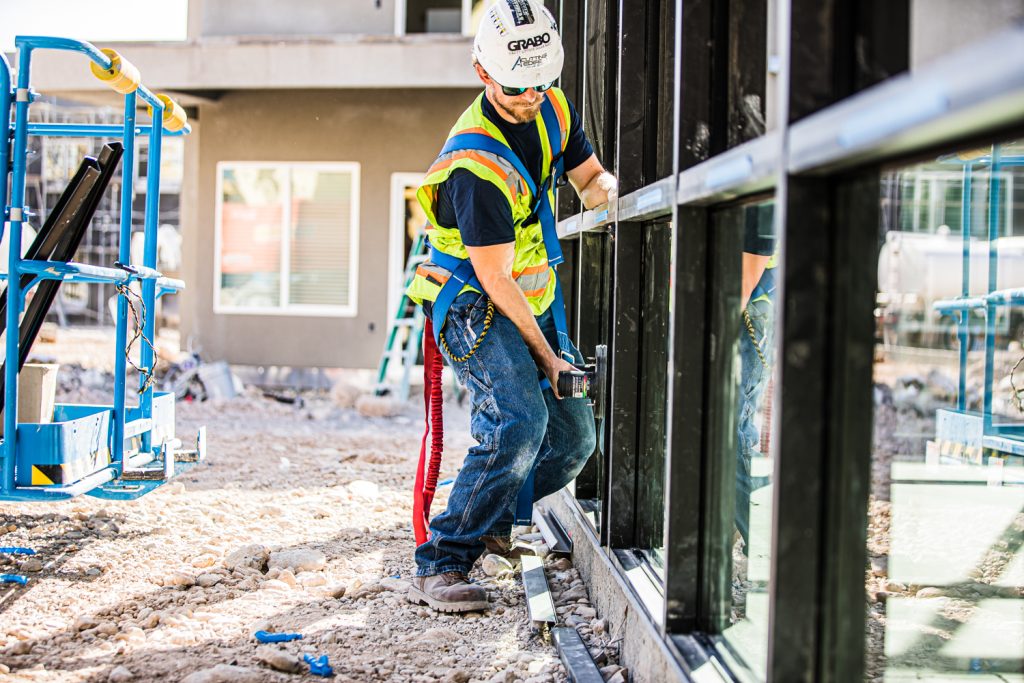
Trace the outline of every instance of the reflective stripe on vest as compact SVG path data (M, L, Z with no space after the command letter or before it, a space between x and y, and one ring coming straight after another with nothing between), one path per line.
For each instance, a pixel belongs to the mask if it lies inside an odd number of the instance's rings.
M437 188L458 168L463 168L498 187L509 202L516 234L513 275L526 296L535 316L543 313L554 300L555 279L552 275L542 222L536 210L542 202L535 201L534 192L547 194L548 204L553 200L554 188L550 178L551 159L560 157L568 139L569 106L560 90L553 88L546 93L547 101L536 121L544 162L542 183L539 189L513 153L508 159L508 143L499 129L482 114L482 93L461 116L451 130L444 149L432 165L416 195L428 218L427 234L431 244L437 251L461 259L469 258L458 229L439 226L436 217ZM442 283L451 272L429 261L421 266L406 292L417 303L436 300ZM457 135L461 144L474 140L506 154L506 156L484 149L451 148ZM554 255L561 256L556 239L553 248ZM553 215L548 208L549 219L553 227ZM467 285L463 291L476 289ZM558 149L552 150L553 140Z

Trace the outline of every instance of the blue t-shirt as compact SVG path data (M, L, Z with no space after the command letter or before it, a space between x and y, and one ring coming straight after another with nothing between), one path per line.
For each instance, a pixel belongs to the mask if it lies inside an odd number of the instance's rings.
M456 169L439 188L436 211L436 217L440 227L459 228L464 245L479 247L511 243L515 240L514 224L510 207L502 191L489 181L481 179L467 169ZM542 178L543 154L539 132L535 122L517 124L504 120L485 96L482 99L482 112L502 133L538 186ZM585 136L579 116L570 102L570 123L567 143L563 157L566 171L576 168L593 155L593 148Z

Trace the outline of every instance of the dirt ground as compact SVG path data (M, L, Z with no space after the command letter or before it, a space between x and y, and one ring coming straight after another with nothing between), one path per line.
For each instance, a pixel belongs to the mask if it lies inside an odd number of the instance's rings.
M187 441L202 424L208 428L208 460L137 502L110 502L87 497L49 504L0 503L0 546L26 546L38 552L33 556L0 555L0 572L27 575L28 585L0 584L0 681L264 681L315 680L301 657L327 655L338 681L471 681L548 683L567 679L550 639L530 623L519 576L487 576L477 564L472 577L488 588L493 605L488 612L444 616L406 601L405 590L414 572L411 493L421 434L421 410L415 399L392 417L366 417L337 395L306 395L302 407L275 402L252 388L232 400L177 403L177 431ZM624 681L629 673L616 664L616 636L593 609L571 560L548 555L545 562L560 618L583 635L608 680ZM83 366L74 382L63 382L58 400L96 401L113 363L109 332L89 331L83 336L61 330L56 344L38 346L39 355ZM451 402L446 420L446 453L441 480L453 477L469 441L466 413ZM301 633L302 640L261 646L253 635L258 630ZM440 488L434 510L443 509L448 488Z

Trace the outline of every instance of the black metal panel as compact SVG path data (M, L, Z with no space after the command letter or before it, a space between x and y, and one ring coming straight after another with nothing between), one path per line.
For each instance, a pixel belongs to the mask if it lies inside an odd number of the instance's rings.
M580 113L582 106L584 49L583 32L583 0L561 0L559 10L555 15L558 20L563 44L564 60L559 86ZM557 208L559 218L569 217L579 212L581 207L579 199L575 192L568 186L559 193Z
M821 601L822 630L818 681L860 681L864 673L864 626L861 617L864 612L864 569L867 559L867 512L870 487L873 419L872 381L874 348L874 312L878 251L875 239L879 220L880 172L871 168L856 177L840 181L836 202L835 245L831 254L833 297L828 308L831 312L829 375L832 379L829 395L822 408L832 407L823 416L828 428L824 461L825 522L824 555Z
M616 87L617 17L618 3L613 0L586 0L586 51L584 67L585 79L583 120L597 157L607 164L614 147L615 97Z
M770 635L768 669L772 680L797 682L814 680L817 653L820 643L815 610L808 608L819 604L822 554L821 531L825 441L824 414L837 406L827 406L829 380L824 360L829 353L827 335L831 216L829 183L823 179L789 178L785 208L783 295L783 321L778 350L780 386L800 388L776 394L780 427L774 437L777 447L774 500L775 520L773 536L770 596Z
M694 0L680 3L682 7L679 29L679 46L680 78L677 85L679 101L679 138L678 143L679 171L685 170L708 158L712 152L712 116L711 99L712 77L712 17L715 0Z
M577 277L576 342L585 357L594 357L596 345L607 343L609 338L609 315L611 307L611 237L603 232L586 232L580 236L578 271ZM582 500L602 499L607 470L605 442L605 424L598 424L598 448L576 479L576 498Z
M709 633L721 633L729 623L732 597L731 584L731 551L735 513L736 484L738 343L740 331L741 257L743 238L743 210L723 210L712 216L708 255L710 269L708 281L707 378L704 394L705 399L704 464L702 480L706 497L701 561L703 572L700 600L699 627Z
M765 132L765 111L767 68L767 0L728 0L728 40L729 52L727 81L729 102L727 144L730 148L761 135Z
M651 45L654 51L650 80L656 87L656 93L652 100L653 111L651 117L655 128L648 157L651 181L675 175L678 171L675 150L676 131L675 107L678 90L675 86L675 63L677 32L676 23L676 3L672 0L659 0L654 11L648 13L648 35L652 36Z
M673 294L672 403L668 407L671 429L667 456L665 525L666 529L665 563L666 631L670 633L685 633L695 629L698 616L699 564L694 560L699 556L702 526L701 482L704 420L703 387L705 382L707 325L706 321L707 247L708 210L698 207L680 207L677 212L672 284Z
M858 2L854 0L792 0L791 7L789 122L795 122L814 112L891 76L906 70L909 65L909 0Z
M648 225L643 228L644 252L640 375L643 379L640 389L639 426L637 458L637 475L643 494L637 497L637 528L636 547L646 549L662 549L664 544L664 507L665 503L667 391L668 337L669 309L668 303L671 280L671 224L663 222Z
M613 242L613 286L611 343L609 350L609 369L611 392L608 414L607 438L608 474L604 512L605 523L602 529L602 540L605 545L616 548L634 547L635 539L637 481L636 477L637 419L639 414L640 350L643 238L640 226L636 224L617 224Z

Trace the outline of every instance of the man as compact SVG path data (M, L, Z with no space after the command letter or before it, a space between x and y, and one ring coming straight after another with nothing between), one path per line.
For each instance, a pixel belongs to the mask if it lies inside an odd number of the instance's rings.
M532 470L535 500L553 493L574 479L594 450L596 439L592 412L586 399L561 399L556 393L558 373L574 369L569 360L582 361L564 329L564 311L553 265L561 258L554 230L554 177L562 169L589 209L615 196L616 180L602 168L584 134L578 115L560 90L552 87L561 70L563 55L555 21L538 0L498 0L485 10L473 48L473 66L485 89L455 123L445 147L416 194L427 216L431 253L407 291L432 319L438 342L461 383L469 389L472 404L471 431L478 444L469 450L450 495L447 509L430 522L430 538L416 549L417 574L408 599L448 613L486 608L487 592L465 577L483 550L508 554L514 502Z
M739 403L736 484L736 527L743 541L742 553L749 555L751 496L752 492L768 484L768 479L763 476L754 477L751 470L753 459L760 456L761 433L756 423L756 414L761 405L763 392L771 375L774 344L774 292L775 288L776 242L773 232L773 203L748 206L745 210L745 233L742 260L741 298L743 319L740 334L741 381Z

